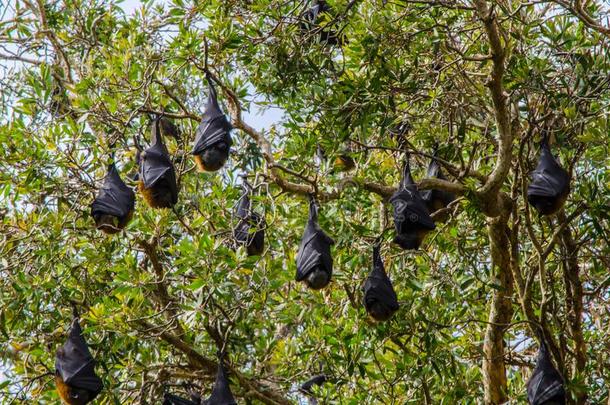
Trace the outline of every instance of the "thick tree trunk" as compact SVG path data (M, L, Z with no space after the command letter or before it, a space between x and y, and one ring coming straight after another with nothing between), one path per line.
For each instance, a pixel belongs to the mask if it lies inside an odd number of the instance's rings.
M485 334L483 349L484 355L482 368L484 388L484 402L488 405L498 405L507 401L507 383L504 356L504 332L512 317L511 297L513 288L512 284L509 242L507 220L506 214L489 220L488 227L492 262L495 282L500 287L494 290L489 313L489 322Z

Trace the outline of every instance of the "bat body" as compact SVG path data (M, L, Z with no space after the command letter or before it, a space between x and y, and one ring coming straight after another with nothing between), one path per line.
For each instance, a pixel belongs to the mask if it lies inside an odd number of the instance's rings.
M425 190L421 192L422 199L425 203L429 213L433 213L448 206L457 197L452 193L435 189L430 190ZM446 179L441 170L440 166L434 157L428 166L427 175L428 178L436 178L444 180Z
M201 398L194 395L191 396L191 401L172 394L166 392L164 399L163 405L202 405Z
M263 253L264 249L264 235L265 223L264 218L257 213L251 211L251 204L247 189L244 188L244 193L240 200L236 214L239 219L239 221L233 232L236 242L243 245L247 248L248 255L259 255Z
M103 387L102 382L94 372L95 362L89 351L87 344L82 335L82 331L77 319L75 317L67 340L63 346L57 350L56 357L56 370L55 381L57 390L60 396L65 403L71 405L84 405L91 402L101 391Z
M403 178L398 189L390 199L390 201L394 208L393 212L396 234L394 241L402 248L406 250L419 248L427 233L436 228L431 218L424 202L411 176L408 160L404 167Z
M532 375L527 384L527 391L528 401L530 405L565 405L566 401L566 395L563 383L563 379L558 371L556 370L551 361L546 345L542 339L538 354L536 365Z
M304 383L298 388L300 392L308 397L309 403L311 405L317 405L318 403L317 399L314 396L312 389L315 384L320 386L326 382L327 378L325 374L321 374L313 377Z
M321 13L329 13L332 11L329 5L323 0L317 0L303 15L302 17L304 21L301 25L301 30L308 31L318 28L317 25L318 18ZM320 30L319 34L320 42L330 45L340 45L342 42L338 36L336 31L328 28Z
M216 171L223 167L229 156L230 148L232 144L232 139L230 133L232 127L225 115L221 110L217 100L217 96L214 88L210 83L209 88L209 95L202 121L197 129L196 134L195 144L191 153L194 157L199 170L202 171Z
M364 284L364 305L368 314L375 320L381 322L390 319L399 308L397 297L390 280L385 271L382 259L380 253L380 248L378 245L373 248L373 269Z
M210 396L207 400L203 402L203 405L237 405L237 404L230 389L229 381L226 374L226 371L222 362L222 359L220 359L218 367L216 379L214 385L212 392Z
M135 193L121 179L114 163L109 166L108 172L100 189L96 198L91 206L91 214L96 224L96 228L107 234L114 234L125 228L133 216L133 212L135 207Z
M153 126L152 137L152 145L141 154L140 159L140 165L138 189L148 205L154 208L170 208L175 205L178 199L178 191L175 170L167 149L160 133L160 120L156 119Z
M537 167L532 173L531 178L531 182L527 190L527 198L530 204L537 210L540 215L551 215L557 212L564 204L570 192L570 177L567 171L561 167L550 151L547 141L543 140L541 147L541 152Z
M330 248L334 243L334 240L327 235L319 226L317 220L317 208L315 202L312 197L309 210L309 219L302 237L296 260L297 272L295 277L296 281L302 281L310 288L316 290L323 288L329 284L332 276L332 258Z

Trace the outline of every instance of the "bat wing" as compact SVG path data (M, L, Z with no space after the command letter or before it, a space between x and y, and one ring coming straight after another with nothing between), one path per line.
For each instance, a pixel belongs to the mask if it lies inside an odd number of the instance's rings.
M166 180L172 189L172 193L177 197L177 189L175 172L174 167L166 148L161 144L156 144L145 151L142 158L140 169L140 176L146 188L152 187L158 182L163 179Z
M219 142L224 141L230 147L232 143L230 133L232 126L220 108L217 99L215 89L210 84L208 99L202 121L197 129L195 143L192 154L200 154L206 149Z
M327 235L319 227L315 221L310 220L304 232L296 259L297 267L296 281L300 281L304 279L311 270L318 265L322 265L332 276L332 257L330 251L330 246L334 244L334 240Z
M226 375L226 372L222 363L219 363L217 374L213 389L210 397L205 402L206 405L237 405L230 388L229 381Z
M550 400L554 400L560 403L564 404L566 395L562 377L552 364L545 344L542 343L539 350L535 369L527 385L528 401L533 405L540 405Z
M409 187L398 191L391 197L390 201L394 208L393 216L397 227L397 231L402 232L404 226L408 227L412 225L418 225L424 228L432 230L435 229L435 225L417 189L413 187Z
M98 195L92 204L92 214L106 214L118 217L124 217L135 208L135 194L132 189L127 186L122 180L113 164L110 168Z
M56 354L56 369L63 381L67 384L71 386L84 389L90 392L92 398L101 392L103 385L101 379L96 375L94 370L95 362L89 351L87 344L82 335L82 331L77 319L75 319L68 338L66 342Z
M172 394L168 393L167 392L164 396L164 400L163 405L197 405L195 402L188 400Z

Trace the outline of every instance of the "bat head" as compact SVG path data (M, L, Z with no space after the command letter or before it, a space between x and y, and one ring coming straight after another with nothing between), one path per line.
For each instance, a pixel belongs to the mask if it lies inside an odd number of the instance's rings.
M323 288L327 286L330 281L330 277L327 271L321 266L316 266L310 271L304 280L305 284L310 288L314 290L318 290Z
M174 204L171 187L166 179L161 179L150 188L146 188L143 181L138 181L138 188L144 199L151 208L171 208Z
M207 171L210 172L216 171L223 167L229 156L229 146L224 142L220 142L204 150L202 153L195 155L195 159L199 172Z
M58 393L63 402L69 405L84 405L90 402L91 398L90 394L87 390L80 388L70 386L64 382L60 375L57 372L55 375L55 382Z

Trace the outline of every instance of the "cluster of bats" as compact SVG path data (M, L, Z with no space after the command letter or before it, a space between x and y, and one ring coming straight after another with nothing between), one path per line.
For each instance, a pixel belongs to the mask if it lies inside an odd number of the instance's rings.
M418 249L429 232L436 228L430 214L448 206L456 198L452 193L434 189L420 192L412 177L407 157L399 187L389 200L392 205L395 230L394 243L406 250ZM148 205L154 208L171 208L178 202L178 188L175 171L170 155L163 141L162 134L176 134L177 130L170 121L158 116L152 128L151 146L139 154L138 190ZM102 390L102 383L93 370L94 362L83 338L77 317L74 319L68 342L57 352L56 379L58 391L65 402L72 405L87 404ZM333 262L330 248L335 242L318 224L318 205L312 195L309 207L309 218L300 243L296 261L296 280L315 290L325 288L331 281ZM216 171L223 167L229 156L232 139L230 133L233 128L218 104L216 91L210 81L208 99L203 118L196 132L195 144L191 152L200 171ZM553 157L546 136L542 141L540 157L527 191L528 202L542 215L552 215L562 207L570 191L570 176ZM122 181L114 162L109 167L103 184L91 208L91 213L98 229L109 234L120 232L131 220L135 207L135 192ZM372 256L372 270L363 284L364 306L371 319L381 322L388 321L399 308L398 300L390 279L385 271L380 251L380 243L375 243ZM529 402L533 405L552 405L566 403L562 377L552 364L542 338L536 366L527 388ZM264 252L265 222L262 216L251 210L249 185L245 183L236 212L238 223L232 232L235 242L246 247L249 255L260 255ZM197 394L188 400L167 393L163 405L215 404L224 405L236 403L230 390L226 372L221 358L212 396L204 402ZM312 29L320 13L329 12L330 8L324 1L318 1L304 15L303 29ZM326 376L320 374L301 386L301 390L314 402L312 387L326 382ZM356 166L354 160L346 153L338 156L335 164L341 170L350 170ZM327 28L319 30L320 39L330 44L340 43L337 33ZM427 177L445 179L437 160L433 158L428 167Z

